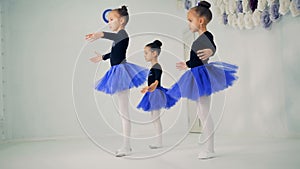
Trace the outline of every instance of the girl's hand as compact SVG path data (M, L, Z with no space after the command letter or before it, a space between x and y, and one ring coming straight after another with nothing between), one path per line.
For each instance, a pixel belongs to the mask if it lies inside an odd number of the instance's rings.
M187 68L187 66L185 62L180 62L176 63L176 68L180 70L186 70Z
M212 50L208 48L208 49L199 50L197 51L197 55L199 58L199 59L203 60L203 61L208 59L209 57L213 55L213 51Z
M158 80L157 80L149 86L148 90L149 92L153 92L157 87L158 83Z
M90 42L92 42L98 39L103 37L104 36L103 32L97 32L95 33L89 34L85 36L85 39L89 41Z
M103 60L103 59L102 55L101 55L95 51L95 53L97 56L90 58L90 62L91 61L95 63L97 63Z
M149 88L147 85L146 87L145 87L141 90L141 94L142 92L143 94L147 92Z

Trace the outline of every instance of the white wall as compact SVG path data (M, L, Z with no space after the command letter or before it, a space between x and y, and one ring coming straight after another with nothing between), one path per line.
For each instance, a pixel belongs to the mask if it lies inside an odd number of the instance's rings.
M2 46L2 41L1 39L3 38L2 27L2 3L0 3L0 56L1 54L0 61L0 143L4 138L5 137L4 130L5 132L4 125L5 127L4 122L5 120L4 115L4 111L3 94L3 72L2 65L3 67L2 55L3 51L4 53Z
M87 60L92 55L94 50L105 53L110 47L109 41L102 40L86 46L79 55L80 50L86 43L83 39L85 34L95 31L105 25L101 19L101 14L104 9L117 7L124 4L129 5L129 11L132 15L127 30L132 36L128 53L130 61L145 65L142 56L142 50L145 44L158 37L166 42L160 59L165 71L163 84L167 87L172 84L172 77L178 77L182 72L175 71L174 64L182 57L183 52L182 45L179 40L185 27L186 10L176 8L176 0L166 0L140 1L136 0L118 1L75 0L63 1L30 0L26 1L18 0L6 0L5 5L5 30L6 40L5 47L7 51L3 59L5 67L5 85L7 120L8 138L33 138L65 136L83 136L74 111L72 93L72 76L77 56L78 60L74 78L74 94L77 111L80 118L88 130L95 135L109 134L111 130L103 123L99 122L100 118L94 99L93 82L103 75L109 67L109 62L101 63L98 67ZM292 18L289 14L281 21L273 25L272 31L268 31L260 28L253 30L235 30L221 25L214 19L208 28L215 34L218 50L217 55L221 60L237 64L240 68L239 73L240 78L237 84L225 93L227 97L225 110L222 121L217 132L221 134L284 136L292 132L300 132L300 126L298 122L300 118L298 102L299 98L299 81L297 63L300 50L295 38L300 27L299 18ZM113 107L113 97L96 93L96 101L104 104L100 108L107 119L116 129L120 131L120 123L116 120L117 116ZM179 112L173 109L163 117L164 125L171 126L176 117L173 113ZM181 114L172 132L181 131L182 126L186 127L186 115ZM140 133L151 128L133 126L133 133ZM139 14L151 11L161 12L178 16L183 20L164 14ZM133 106L138 100L138 91L132 91L131 99ZM144 116L131 109L134 118L138 119ZM145 32L158 32L167 35L149 34L145 35ZM177 108L181 107L185 110L184 104L179 104ZM140 32L144 36L135 36Z

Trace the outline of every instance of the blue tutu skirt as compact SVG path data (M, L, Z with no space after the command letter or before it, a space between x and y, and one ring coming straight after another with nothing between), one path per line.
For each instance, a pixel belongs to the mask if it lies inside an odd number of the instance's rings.
M181 77L178 82L174 84L170 90L166 93L177 99L181 98L181 97L190 99L195 101L199 99L200 97L204 96L208 96L214 93L225 89L233 85L234 81L239 78L235 75L237 71L238 67L234 65L222 62L213 62L200 66L192 68L184 73Z
M168 89L162 87L158 87L152 92L148 92L145 94L140 102L137 107L142 109L145 111L159 110L163 108L168 109L175 105L175 104L178 100L174 98L167 94Z
M149 70L145 68L138 66L134 64L125 62L117 65L112 66L106 73L103 78L98 81L96 86L95 89L102 92L109 94L114 94L121 91L126 90L127 90L133 87L137 87L141 85L146 81L148 73Z

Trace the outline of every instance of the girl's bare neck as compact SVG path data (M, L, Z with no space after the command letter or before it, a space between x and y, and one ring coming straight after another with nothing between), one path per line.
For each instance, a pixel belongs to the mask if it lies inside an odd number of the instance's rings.
M151 62L152 67L153 66L158 63L158 60L156 59L152 59Z
M206 25L205 27L199 29L198 33L200 34L198 35L201 35L205 32L207 31Z

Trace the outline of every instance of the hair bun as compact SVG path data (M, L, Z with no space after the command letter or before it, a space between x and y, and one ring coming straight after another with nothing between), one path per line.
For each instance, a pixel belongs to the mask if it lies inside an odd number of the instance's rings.
M162 42L158 40L156 40L152 43L154 44L158 47L160 48L162 46Z
M126 6L124 4L122 7L121 5L121 10L124 11L126 11L127 13L128 10Z
M199 6L209 9L211 6L211 4L209 2L205 1L201 1L198 3L198 7Z

